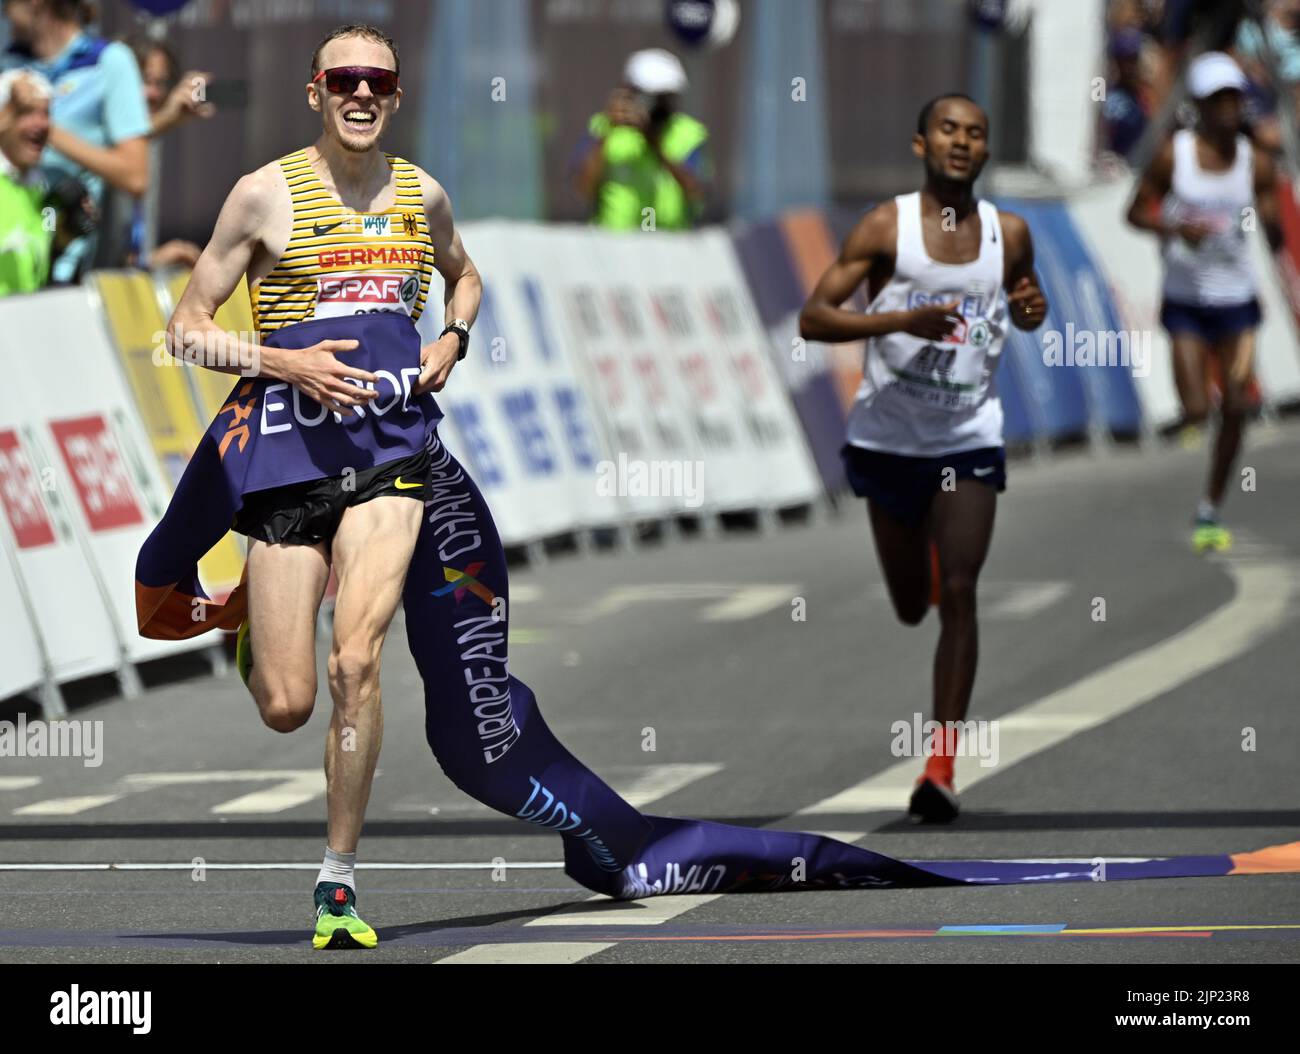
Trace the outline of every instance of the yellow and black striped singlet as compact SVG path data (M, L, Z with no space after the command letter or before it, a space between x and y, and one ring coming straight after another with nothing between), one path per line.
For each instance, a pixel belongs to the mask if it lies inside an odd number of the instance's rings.
M396 176L397 190L394 206L381 213L358 213L344 207L325 187L307 157L303 149L279 159L292 195L293 232L283 254L268 274L253 288L251 298L255 327L264 334L306 320L395 310L417 321L424 307L434 266L434 249L428 230L419 181L413 164L390 154L384 154Z

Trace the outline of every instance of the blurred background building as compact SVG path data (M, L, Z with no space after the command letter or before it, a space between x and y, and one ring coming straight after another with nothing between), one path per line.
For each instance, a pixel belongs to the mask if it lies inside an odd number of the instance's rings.
M311 50L325 32L341 22L373 22L390 31L402 48L403 107L386 147L423 165L447 186L462 218L587 219L588 207L572 186L573 159L591 119L619 83L628 54L641 48L665 47L680 57L690 80L681 107L709 128L713 178L703 221L766 217L795 206L858 208L912 186L918 169L909 149L916 113L925 100L947 89L970 92L992 113L994 159L983 189L1050 195L1088 184L1098 164L1150 155L1155 120L1189 51L1232 46L1257 85L1252 101L1260 134L1279 152L1286 146L1277 118L1300 77L1300 2L1291 0L783 0L105 0L73 5L92 32L138 44L143 36L165 42L175 71L204 70L215 117L177 123L153 143L153 187L138 225L156 245L173 238L203 244L223 198L238 176L315 138L319 122L303 101ZM11 0L12 14L53 0ZM0 25L0 42L11 32L8 17Z
M88 12L103 35L126 39L147 32L166 41L182 68L209 71L217 116L176 129L161 145L157 227L164 237L204 242L222 199L238 176L316 137L319 122L303 102L312 48L325 31L344 21L372 22L387 28L402 48L403 107L386 147L423 165L447 186L460 216L585 220L587 207L570 186L570 162L591 117L618 83L627 55L640 48L665 47L680 56L691 80L682 105L709 128L717 175L704 220L768 214L790 205L863 204L911 185L917 169L908 147L918 108L940 90L975 90L994 104L998 160L1015 164L1027 160L1026 82L1028 18L1006 27L1004 5L945 0L742 0L738 5L656 0L324 0L107 0ZM690 27L701 17L730 17L730 36L692 43Z

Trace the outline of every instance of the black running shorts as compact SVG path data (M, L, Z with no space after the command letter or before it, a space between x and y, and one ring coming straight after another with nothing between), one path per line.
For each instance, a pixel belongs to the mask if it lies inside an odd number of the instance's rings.
M232 529L251 538L273 543L308 545L332 541L346 508L366 502L380 496L397 495L424 500L430 484L430 456L426 449L415 454L358 472L308 481L247 493L232 525Z

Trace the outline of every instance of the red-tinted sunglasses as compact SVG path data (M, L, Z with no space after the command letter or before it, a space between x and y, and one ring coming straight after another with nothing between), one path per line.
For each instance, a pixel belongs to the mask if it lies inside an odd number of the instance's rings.
M397 91L399 80L396 72L379 68L359 66L349 66L322 70L313 79L313 84L324 78L326 87L329 92L339 94L350 94L355 92L362 81L367 82L372 93L381 96L393 95Z

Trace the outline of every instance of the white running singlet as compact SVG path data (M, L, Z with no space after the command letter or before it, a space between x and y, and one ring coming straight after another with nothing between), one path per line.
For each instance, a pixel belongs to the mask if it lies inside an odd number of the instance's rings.
M1002 445L1003 412L993 381L1007 331L1008 311L1004 285L1004 243L996 206L984 200L976 202L982 227L979 258L959 265L932 260L924 249L920 192L896 197L898 217L894 274L867 308L867 314L909 310L930 303L960 302L961 319L950 339L939 345L900 331L869 339L864 358L864 376L849 418L847 440L854 446L906 455L928 457Z
M1226 306L1247 303L1256 297L1256 282L1244 223L1245 209L1254 207L1254 163L1252 142L1245 136L1238 135L1233 166L1225 172L1207 172L1197 162L1195 132L1183 128L1173 136L1173 169L1170 192L1163 201L1162 212L1166 222L1196 222L1216 232L1193 247L1180 237L1166 239L1162 248L1165 267L1164 298L1192 306Z

